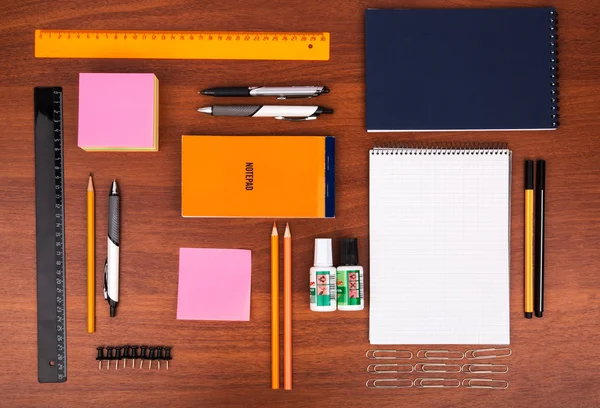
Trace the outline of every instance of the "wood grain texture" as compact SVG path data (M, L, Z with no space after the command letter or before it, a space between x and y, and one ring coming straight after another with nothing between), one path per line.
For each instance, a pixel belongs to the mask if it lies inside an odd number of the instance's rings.
M595 0L554 0L559 13L561 126L557 132L432 133L422 134L366 134L364 127L364 9L370 7L470 7L483 4L472 0L382 0L374 2L341 0L233 1L148 0L3 1L0 7L0 100L0 159L1 243L4 253L0 269L0 330L4 333L0 384L1 406L129 406L225 407L342 405L388 407L409 406L428 407L597 407L600 403L600 250L600 184L600 13ZM505 391L465 390L369 390L365 388L368 341L368 308L360 312L319 314L308 311L308 276L316 236L336 238L354 236L359 238L361 264L368 270L368 150L375 142L389 139L411 141L507 141L513 153L511 292L512 357L508 359L510 388ZM294 390L270 390L270 318L269 237L273 220L184 219L180 217L180 138L181 134L258 135L264 134L333 135L337 136L337 218L333 220L290 220L294 241ZM33 164L33 86L59 85L64 87L66 210L68 381L64 384L37 384L34 169ZM95 29L106 28L204 30L331 31L331 61L325 62L94 60L43 60L32 57L34 28ZM87 153L77 147L77 88L79 72L154 72L160 80L160 151L156 153ZM251 321L234 323L176 321L178 251L180 247L248 248L253 252ZM333 92L318 99L319 104L337 109L335 114L312 122L292 124L268 119L220 119L199 115L195 109L211 100L196 93L202 88L229 84L327 84ZM543 319L523 320L523 159L540 157L547 159L546 308ZM118 317L111 320L100 288L104 257L108 187L114 177L122 190L121 302ZM172 344L174 358L169 371L141 370L97 371L96 346L127 343ZM97 202L97 332L86 334L86 184L89 171L94 174ZM486 6L549 6L547 1L487 1Z

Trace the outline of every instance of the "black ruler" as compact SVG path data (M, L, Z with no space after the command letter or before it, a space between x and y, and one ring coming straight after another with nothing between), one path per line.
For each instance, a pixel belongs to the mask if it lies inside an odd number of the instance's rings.
M35 87L34 92L35 173L36 205L36 250L37 272L37 310L38 332L38 381L42 383L65 382L67 378L66 355L66 319L64 217L63 162L62 87Z

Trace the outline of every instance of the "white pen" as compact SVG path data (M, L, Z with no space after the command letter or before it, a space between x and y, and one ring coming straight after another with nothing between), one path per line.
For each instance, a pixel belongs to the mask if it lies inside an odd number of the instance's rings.
M214 105L198 109L198 112L209 114L213 116L253 117L272 117L276 119L289 120L313 120L322 114L332 114L334 110L318 106L303 106L281 105Z
M119 256L120 234L120 197L117 185L116 180L113 180L109 196L108 230L107 255L104 272L104 298L108 301L110 308L110 316L115 317L117 307L119 299Z

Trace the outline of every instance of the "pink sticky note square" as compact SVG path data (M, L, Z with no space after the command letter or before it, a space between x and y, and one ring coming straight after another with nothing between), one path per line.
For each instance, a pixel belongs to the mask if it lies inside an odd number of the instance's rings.
M153 73L80 73L79 80L79 105L78 146L86 150L157 150L158 100L158 81Z
M212 249L180 248L177 314L177 319L184 320L214 320L249 321L250 317L251 271L251 251L235 249Z

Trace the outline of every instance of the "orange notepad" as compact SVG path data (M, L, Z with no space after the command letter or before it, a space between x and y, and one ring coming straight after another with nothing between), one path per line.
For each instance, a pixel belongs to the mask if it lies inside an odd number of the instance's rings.
M335 152L335 138L328 136L182 136L182 217L253 217L276 218L335 218Z

